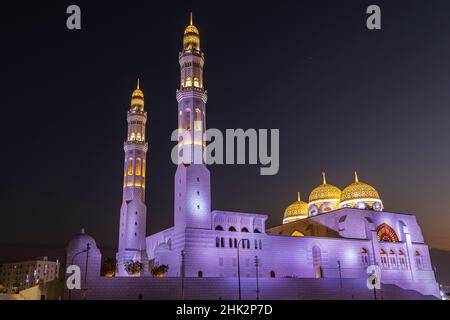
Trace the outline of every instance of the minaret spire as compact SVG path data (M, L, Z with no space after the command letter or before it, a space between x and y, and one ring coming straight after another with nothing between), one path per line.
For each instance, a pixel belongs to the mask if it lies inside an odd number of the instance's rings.
M326 181L326 175L324 171L322 172L323 180L323 184L324 184L328 183Z
M300 196L300 192L298 192L298 202L302 201L301 200Z
M355 182L359 182L357 171L355 171L354 174L355 178Z
M140 80L138 77L137 82L137 88L139 91L140 87Z
M190 24L192 27L193 23L193 15L191 10L190 15Z

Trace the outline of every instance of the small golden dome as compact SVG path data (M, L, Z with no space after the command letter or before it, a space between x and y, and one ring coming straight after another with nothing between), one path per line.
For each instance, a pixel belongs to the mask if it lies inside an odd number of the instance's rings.
M368 184L359 181L357 173L355 171L355 182L346 187L342 192L341 197L341 202L347 201L360 200L381 200L377 190Z
M323 177L323 183L311 191L309 198L309 202L315 201L326 200L339 200L341 196L341 190L337 187L333 185L326 182L326 179L325 172L322 173Z
M137 81L137 87L134 91L132 95L131 104L132 107L137 106L141 107L143 110L144 104L144 95L139 86L140 85L139 78Z
M194 49L199 51L200 49L200 37L199 32L196 26L193 25L192 12L190 14L190 23L186 28L184 32L183 43L183 48L186 50Z
M298 193L298 197L297 201L293 203L289 206L286 209L284 213L284 218L283 220L286 224L286 222L290 222L296 220L302 219L308 217L308 204L300 199L300 193Z

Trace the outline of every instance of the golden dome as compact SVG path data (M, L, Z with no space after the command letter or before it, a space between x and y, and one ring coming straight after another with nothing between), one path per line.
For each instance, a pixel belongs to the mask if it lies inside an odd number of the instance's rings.
M137 81L137 87L134 91L132 95L131 104L132 107L137 106L141 107L143 110L144 104L144 95L142 91L140 90L139 85L139 78Z
M341 197L341 190L337 187L333 185L326 182L326 177L324 172L322 173L323 177L323 183L311 191L309 198L309 202L324 200L335 200L339 201Z
M342 192L341 197L341 203L345 201L360 200L370 201L371 200L381 200L377 191L377 190L368 184L359 181L357 173L355 171L355 182L346 187Z
M300 199L300 193L298 193L298 197L297 201L293 203L289 206L286 209L284 213L284 218L283 220L286 224L286 222L290 222L308 217L308 204Z
M190 23L186 28L184 32L183 43L183 48L188 50L191 49L200 50L200 37L199 32L196 26L193 25L192 12L190 14Z

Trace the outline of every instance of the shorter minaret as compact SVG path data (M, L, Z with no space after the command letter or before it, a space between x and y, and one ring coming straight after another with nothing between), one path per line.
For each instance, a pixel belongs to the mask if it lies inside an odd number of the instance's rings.
M124 167L123 198L120 213L119 248L116 256L117 264L117 275L122 276L130 276L125 270L125 263L130 260L143 262L144 266L144 272L148 272L148 259L145 248L146 224L145 188L146 176L146 155L148 148L145 131L147 119L147 114L144 110L144 95L140 88L139 78L137 82L137 87L132 94L131 105L127 115L128 128L127 139L124 143L124 154L125 152Z

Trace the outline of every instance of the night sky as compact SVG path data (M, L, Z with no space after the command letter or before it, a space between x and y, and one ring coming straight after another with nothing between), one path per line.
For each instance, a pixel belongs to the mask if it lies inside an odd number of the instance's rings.
M126 114L136 79L140 78L148 116L147 135L149 142L147 177L147 235L173 225L173 181L176 168L170 160L170 135L177 125L175 90L179 84L178 56L190 9L194 12L194 24L199 28L205 59L205 86L208 91L207 124L209 128L280 128L280 172L274 176L259 176L259 165L211 166L212 188L212 208L269 214L268 226L280 225L285 207L296 200L297 190L306 199L313 188L321 183L321 172L326 170L328 182L343 188L353 181L353 171L357 170L361 180L372 185L379 191L387 211L416 214L430 247L450 250L450 144L450 1L277 1L270 3L259 1L192 1L154 3L128 0L120 3L96 1L42 1L32 4L3 4L0 13L0 83L2 175L0 186L0 261L31 258L48 250L61 248L82 227L95 238L104 252L116 252L123 177L123 143L126 137ZM375 3L382 9L382 31L369 31L366 27L366 7ZM69 31L66 27L66 7L78 3L82 12L82 31Z

